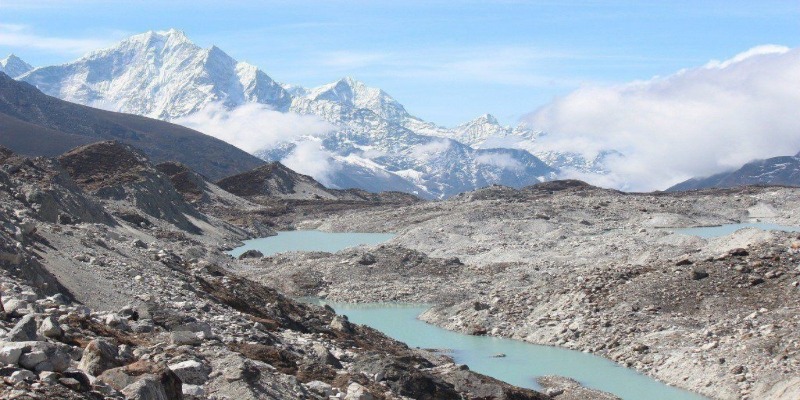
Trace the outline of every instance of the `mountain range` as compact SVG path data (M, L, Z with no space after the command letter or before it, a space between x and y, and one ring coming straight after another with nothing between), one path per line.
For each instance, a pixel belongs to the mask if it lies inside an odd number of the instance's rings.
M736 170L722 173L702 178L693 178L670 187L667 191L681 191L711 188L729 188L747 185L767 185L800 186L800 153L793 156L783 156L753 161Z
M210 106L221 105L228 110L250 104L263 105L274 111L315 116L334 127L330 131L287 138L253 153L265 161L279 161L312 147L323 160L324 170L304 171L302 163L297 169L334 188L359 188L375 192L389 190L409 192L428 198L441 198L492 184L520 187L555 178L560 167L597 170L596 160L588 161L574 155L537 151L536 142L539 134L524 126L513 128L503 126L489 114L452 129L441 127L413 116L398 102L382 90L370 87L350 77L312 89L279 83L253 65L235 60L217 47L202 48L194 44L179 30L148 32L131 37L110 48L92 52L73 62L33 69L14 55L3 61L2 67L10 76L33 85L44 93L68 101L108 110L133 114L170 121L201 113ZM493 146L495 138L512 145Z

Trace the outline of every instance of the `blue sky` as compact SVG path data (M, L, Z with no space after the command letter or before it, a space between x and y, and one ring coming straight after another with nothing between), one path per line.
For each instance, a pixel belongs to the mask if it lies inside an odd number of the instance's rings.
M127 36L149 30L180 29L201 46L217 45L235 58L257 65L278 81L312 87L349 75L386 90L417 116L445 125L454 125L489 111L508 124L583 85L612 84L646 79L728 58L757 45L774 44L797 48L800 41L800 1L596 1L588 0L554 1L242 1L62 1L0 0L0 58L12 52L36 66L67 62L92 49L107 46Z

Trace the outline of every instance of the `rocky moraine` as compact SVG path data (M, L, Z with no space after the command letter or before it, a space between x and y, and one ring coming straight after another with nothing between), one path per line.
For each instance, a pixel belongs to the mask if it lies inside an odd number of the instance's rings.
M754 220L800 226L800 190L782 187L762 187L677 193L632 194L595 188L576 181L545 183L523 189L492 187L443 201L336 214L297 222L297 228L333 231L394 232L398 236L382 246L346 250L338 253L283 254L247 260L243 274L292 295L321 296L339 302L422 302L436 305L420 318L441 327L477 335L492 335L592 352L638 370L667 383L717 399L799 399L800 395L800 238L797 233L771 232L750 228L723 237L707 239L673 232L670 228L715 225Z

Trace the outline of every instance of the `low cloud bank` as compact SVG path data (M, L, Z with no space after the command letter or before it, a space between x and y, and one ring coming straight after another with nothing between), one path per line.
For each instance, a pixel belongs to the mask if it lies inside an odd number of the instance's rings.
M334 157L331 153L322 148L321 143L316 140L306 140L298 143L294 150L280 162L284 165L293 170L302 174L311 176L320 183L329 188L338 188L333 181L334 174L341 170L343 167Z
M245 151L252 153L260 150L272 148L279 143L306 136L321 136L332 131L334 126L316 116L275 111L264 105L253 103L240 106L230 110L218 103L214 103L195 113L172 121L171 122L191 128L225 141Z
M663 189L693 176L704 176L736 168L753 159L795 154L800 150L800 59L800 50L771 45L751 49L724 61L713 61L701 67L682 70L672 75L610 87L584 87L556 100L525 117L524 121L535 129L548 132L536 145L544 150L573 151L591 159L604 150L617 150L623 154L605 158L604 165L610 174L602 176L566 171L565 176L585 179L595 184L627 190L650 190Z

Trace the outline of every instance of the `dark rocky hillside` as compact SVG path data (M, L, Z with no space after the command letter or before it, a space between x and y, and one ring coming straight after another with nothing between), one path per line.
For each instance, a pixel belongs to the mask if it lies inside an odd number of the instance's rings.
M277 198L291 198L304 199L325 198L332 199L336 197L333 193L309 176L303 175L295 172L278 162L272 162L249 171L222 179L217 183L222 189L239 196L265 196Z
M680 191L710 188L729 188L748 185L765 185L800 186L800 157L797 155L777 157L754 161L746 164L738 170L718 174L703 178L693 178L671 187L666 191Z
M265 162L225 142L199 132L178 125L139 116L106 111L67 102L44 94L30 84L16 81L0 72L0 144L20 154L35 156L56 156L74 147L102 140L117 140L141 149L153 162L178 161L213 179L217 179L249 170Z

